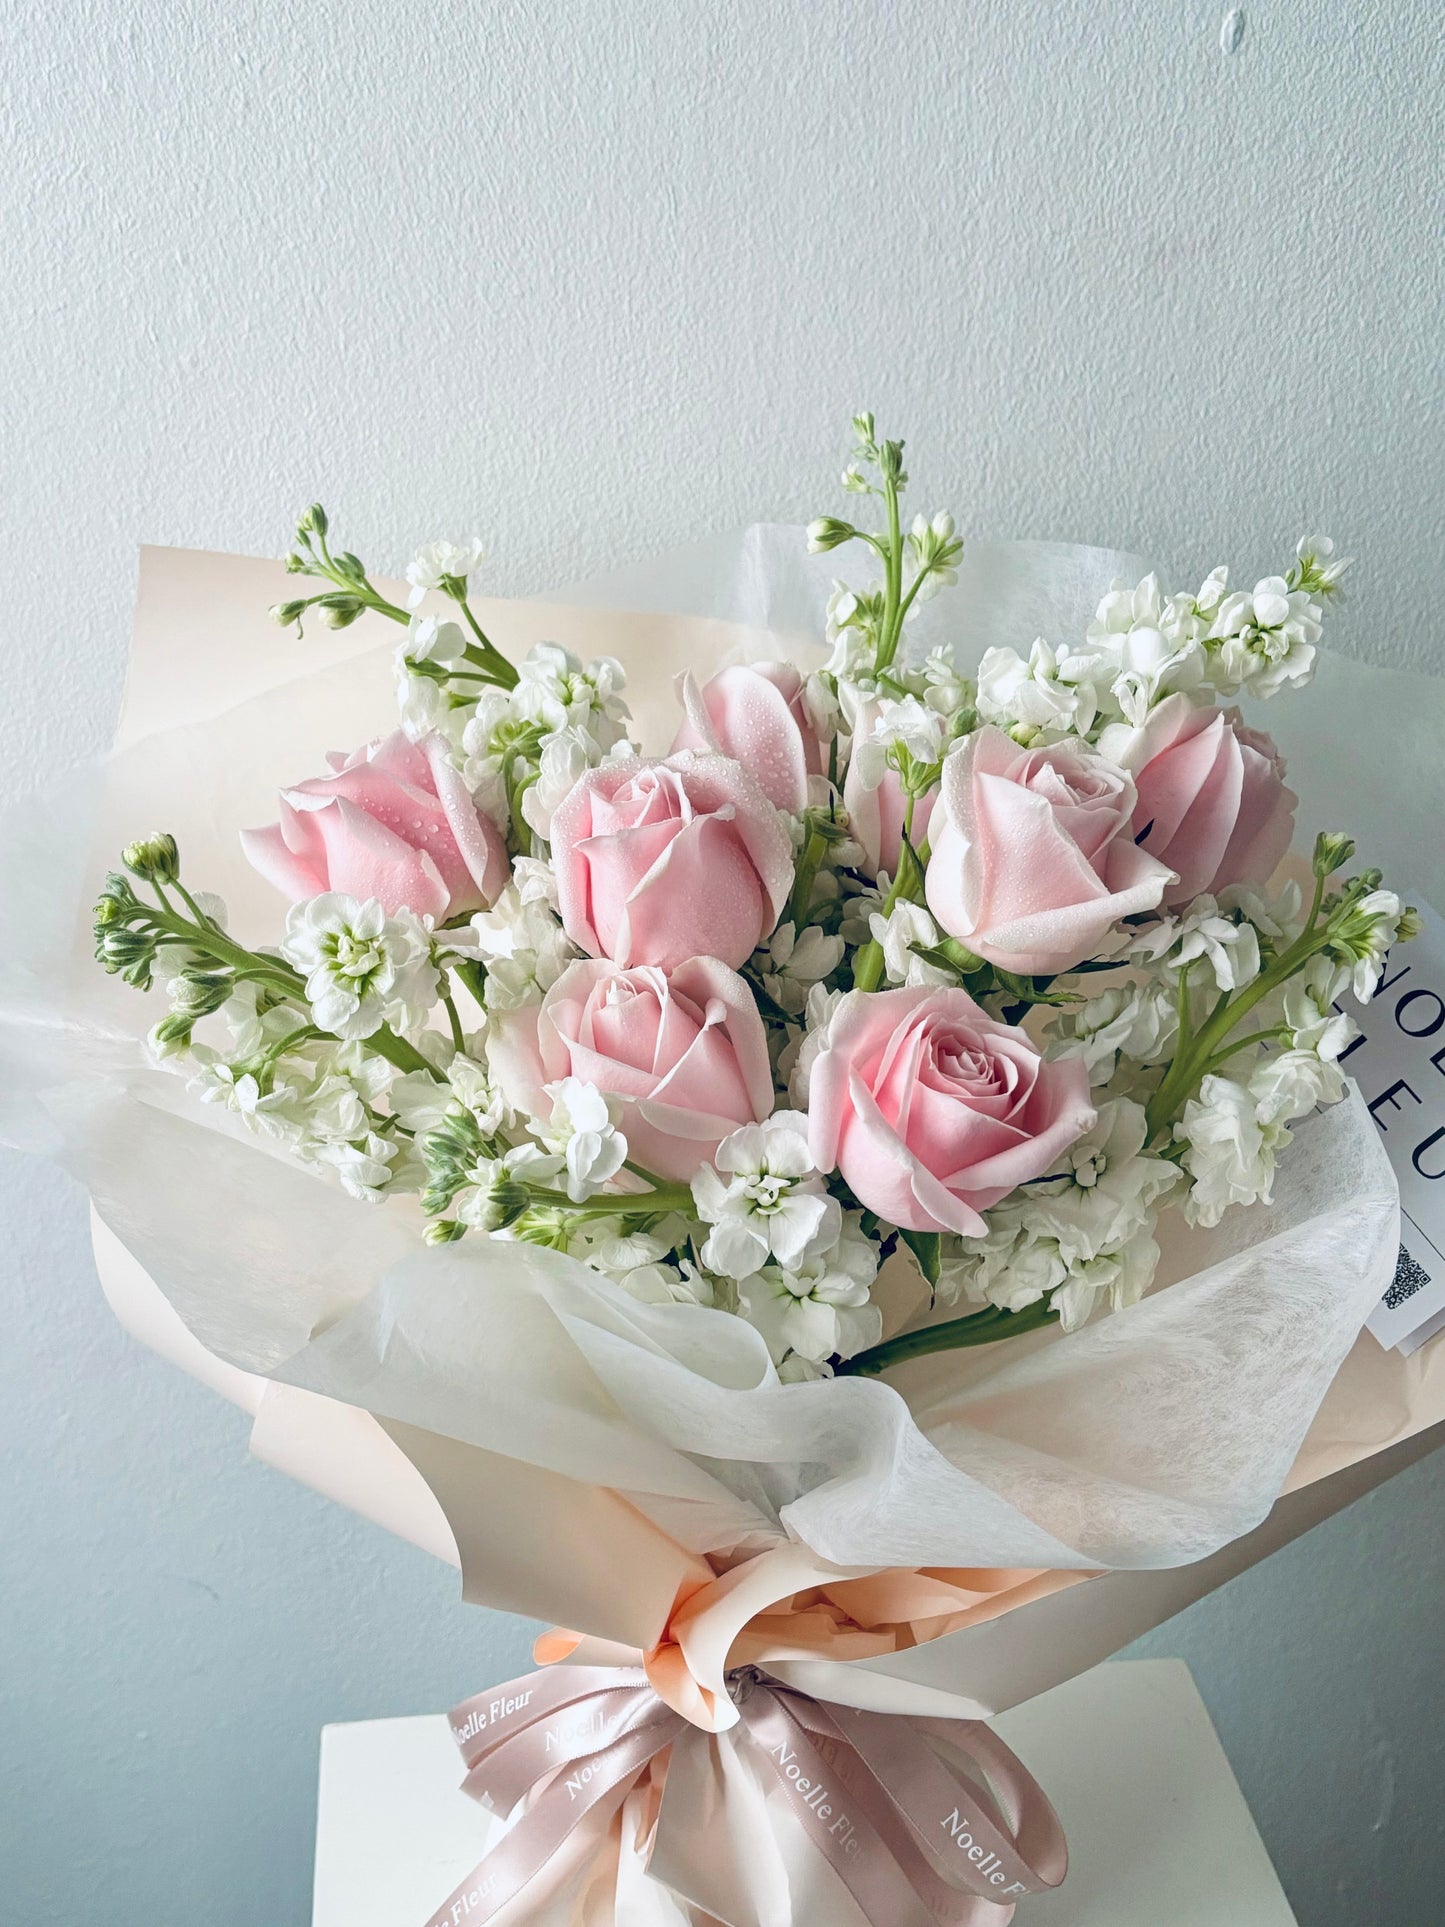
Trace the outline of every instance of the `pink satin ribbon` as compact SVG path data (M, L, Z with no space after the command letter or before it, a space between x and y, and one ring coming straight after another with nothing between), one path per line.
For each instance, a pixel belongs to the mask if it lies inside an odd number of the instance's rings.
M876 1714L818 1702L749 1666L728 1675L728 1688L756 1759L766 1763L810 1837L848 1887L865 1917L883 1927L1004 1927L1018 1895L1052 1889L1064 1879L1068 1858L1060 1824L1044 1793L1013 1753L981 1722ZM523 1676L460 1704L449 1719L466 1765L465 1792L504 1816L531 1795L515 1825L431 1917L425 1927L482 1927L567 1850L584 1818L592 1822L574 1842L586 1854L635 1786L649 1774L690 1724L657 1695L641 1668L561 1666Z

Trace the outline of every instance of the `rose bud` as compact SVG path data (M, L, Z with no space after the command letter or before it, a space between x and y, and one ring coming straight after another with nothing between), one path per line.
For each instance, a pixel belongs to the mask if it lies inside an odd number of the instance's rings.
M1025 750L992 725L963 740L945 760L926 879L927 904L937 922L971 951L1018 974L1056 975L1097 954L1122 918L1155 908L1174 878L1168 867L1133 842L1131 827L1136 801L1134 784L1125 773L1080 742Z
M791 838L759 785L740 764L715 753L682 751L663 760L604 765L585 774L553 815L551 842L562 922L572 940L593 956L605 956L624 966L647 962L667 968L698 955L711 955L736 968L775 927L791 889L794 867Z
M281 792L279 824L241 833L242 849L254 868L297 903L328 891L379 901L388 915L403 907L441 922L491 905L508 881L509 867L505 841L493 821L477 807L441 736L434 733L414 744L399 730L350 754L331 758L334 774L305 781Z

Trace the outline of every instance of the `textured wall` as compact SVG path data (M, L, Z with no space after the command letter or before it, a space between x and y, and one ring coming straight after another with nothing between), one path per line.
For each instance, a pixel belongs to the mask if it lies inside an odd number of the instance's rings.
M918 484L978 533L1063 537L1152 552L1190 582L1219 558L1260 573L1306 528L1332 531L1361 558L1339 641L1385 660L1430 666L1440 651L1439 602L1416 584L1438 549L1440 253L1431 243L1442 90L1438 10L1427 0L1252 5L1237 52L1221 50L1222 3L920 5L514 0L451 4L0 0L0 307L5 615L0 790L14 792L107 743L120 690L139 541L279 553L293 508L322 491L355 549L393 568L427 535L484 531L505 589L544 586L751 518L799 520L830 502L845 418L860 404L912 438ZM8 1493L0 1540L0 1802L7 1922L292 1923L305 1918L315 1734L322 1720L430 1707L522 1663L526 1629L457 1608L448 1574L244 1460L242 1420L125 1342L98 1302L79 1198L52 1174L1 1165L0 1434ZM1193 1661L1299 1911L1310 1927L1412 1927L1439 1914L1440 1627L1445 1531L1428 1462L1154 1638Z

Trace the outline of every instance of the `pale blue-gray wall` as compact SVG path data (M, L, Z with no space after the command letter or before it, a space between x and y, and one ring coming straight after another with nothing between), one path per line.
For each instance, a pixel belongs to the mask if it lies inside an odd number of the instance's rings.
M1188 582L1220 558L1261 573L1303 529L1331 531L1360 557L1341 644L1388 661L1440 667L1440 19L1432 0L1274 0L1249 8L1236 52L1221 49L1222 3L837 4L518 0L455 4L0 0L0 407L5 547L0 793L14 795L107 744L118 701L140 541L279 553L293 509L322 492L361 553L394 569L421 537L484 531L504 590L546 586L753 519L798 520L829 506L847 414L865 404L910 441L921 489L977 533L1067 538L1150 552ZM98 1298L79 1194L43 1168L1 1163L0 1919L19 1927L101 1918L129 1927L305 1921L316 1735L323 1721L437 1707L525 1662L527 1628L458 1607L449 1573L245 1459L243 1420L121 1337ZM1190 1659L1307 1927L1414 1927L1440 1917L1444 1533L1438 1468L1427 1462L1158 1633L1149 1648Z

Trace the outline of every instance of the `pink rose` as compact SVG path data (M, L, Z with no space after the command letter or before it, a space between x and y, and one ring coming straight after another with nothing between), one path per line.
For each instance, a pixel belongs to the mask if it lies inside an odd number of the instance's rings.
M838 1169L858 1200L887 1223L915 1231L981 1236L987 1230L980 1214L1022 1184L1049 1172L1064 1150L1096 1121L1082 1060L1045 1061L1023 1030L991 1020L963 989L922 987L850 994L837 1006L810 1074L808 1111L812 1154L820 1170Z
M1133 778L1138 792L1134 818L1139 844L1176 872L1179 880L1166 889L1163 902L1172 906L1232 885L1265 883L1289 849L1298 799L1285 785L1283 763L1271 738L1244 725L1239 711L1200 707L1182 693L1162 701L1137 730L1119 726L1105 734L1104 746Z
M1097 954L1121 918L1157 907L1173 876L1168 868L1133 842L1130 826L1135 806L1135 786L1125 773L1078 742L1025 750L992 725L967 738L946 758L926 880L927 905L938 923L968 948L1003 968L1022 974L1055 975Z
M843 795L853 836L864 851L864 873L876 878L881 871L896 878L901 852L906 798L897 771L885 767L879 782L871 788L864 779L864 760L856 754L856 744L872 729L880 708L876 702L866 701L860 707L854 730L855 750L845 777ZM916 851L926 836L937 799L936 789L915 800L911 840Z
M807 803L808 776L826 772L826 749L808 718L804 701L804 679L797 667L783 661L725 668L700 688L689 671L680 679L680 693L687 716L672 745L672 751L703 748L723 754L746 766L774 807L800 815Z
M664 760L609 765L586 772L553 815L551 842L562 921L569 936L584 950L626 966L643 962L669 968L697 955L709 955L736 967L771 933L787 901L794 869L791 839L773 806L747 771L724 755L683 751Z
M491 905L509 880L509 863L504 839L491 819L477 808L439 733L414 744L399 730L346 756L331 756L334 775L310 779L280 793L280 824L240 833L243 849L252 866L295 902L329 891L379 901L389 914L403 907L441 921Z
M773 1080L763 1023L744 980L711 957L694 957L668 972L649 964L625 970L607 960L574 962L549 990L539 1010L509 1012L495 1020L488 1057L509 1099L531 1111L545 1111L540 1087L571 1074L618 1101L619 1127L627 1138L630 1158L661 1178L686 1181L711 1158L722 1139L744 1124L764 1120L774 1108Z

